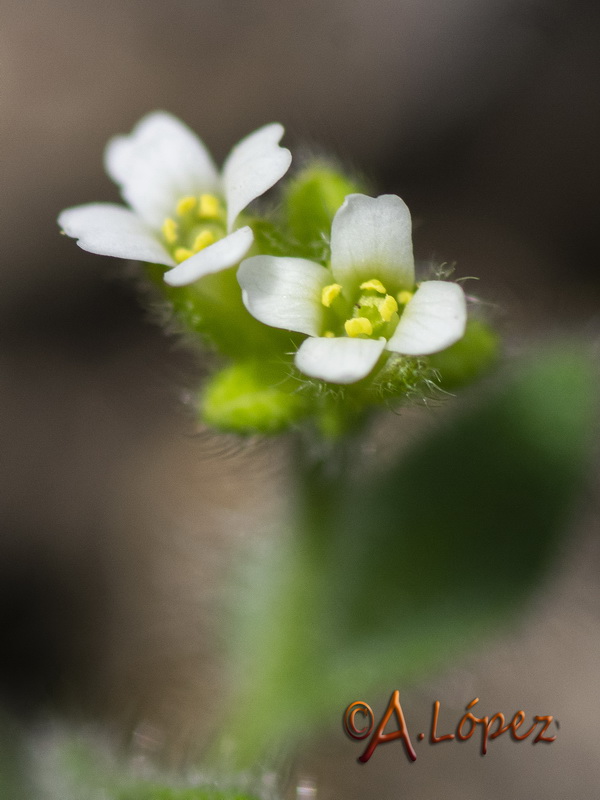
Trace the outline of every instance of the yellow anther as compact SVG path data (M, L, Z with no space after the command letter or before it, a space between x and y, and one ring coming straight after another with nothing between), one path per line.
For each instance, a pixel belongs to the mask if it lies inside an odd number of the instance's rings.
M198 252L202 250L215 242L216 238L214 234L208 229L204 229L197 235L194 241L193 246L193 251Z
M356 337L363 334L370 335L372 334L373 330L370 320L364 317L358 317L347 320L344 324L346 332L349 337Z
M178 224L173 218L167 217L162 226L162 232L165 239L168 244L174 244L177 239Z
M399 292L397 296L398 301L401 305L405 305L413 298L413 293L407 290L402 290L404 291Z
M325 333L323 334L325 338L335 338L335 336L334 332L330 331L325 331Z
M179 216L183 216L194 209L196 205L197 201L194 196L186 196L179 200L176 207L176 211Z
M326 307L330 307L332 303L338 296L342 290L342 285L335 283L330 285L325 286L322 290L321 296L321 300L322 304Z
M198 213L199 217L206 219L219 219L221 215L221 211L219 199L215 196L210 194L202 194L199 199L199 204Z
M360 286L360 289L369 290L369 289L374 290L382 294L386 294L387 290L383 285L378 279L372 279L362 283Z
M398 309L398 305L396 301L389 293L381 303L379 307L379 311L383 320L386 322L389 322L393 315Z
M175 250L174 255L175 260L179 263L183 262L189 258L194 254L192 250L187 248L181 247Z

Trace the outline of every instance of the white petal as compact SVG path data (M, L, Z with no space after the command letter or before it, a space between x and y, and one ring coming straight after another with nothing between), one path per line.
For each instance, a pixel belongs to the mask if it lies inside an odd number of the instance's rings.
M462 288L457 284L444 281L427 281L422 284L405 308L397 328L387 344L387 349L406 355L425 355L441 351L458 341L464 334L467 316L466 301Z
M411 220L410 213L405 203L396 195L384 195L374 198L359 194L352 194L347 197L333 219L331 235L331 267L336 280L341 283L356 283L373 278L379 279L390 293L402 289L412 289L414 284L414 262L411 235Z
M331 383L344 384L353 383L367 376L372 370L384 349L385 340L364 339L339 337L333 338L318 338L305 339L295 356L295 363L298 369L308 376L321 379Z
M239 268L237 277L241 287L243 300L249 312L258 320L270 326L304 333L315 336L320 332L324 308L321 302L321 292L323 287L331 282L331 273L323 267L309 260L288 257L256 256L244 261Z
M158 229L165 218L172 215L178 200L185 196L219 191L220 185L217 171L209 154L200 139L178 119L164 112L155 112L141 119L130 135L116 137L108 143L105 153L105 164L107 172L121 188L123 199L151 226Z
M218 272L233 266L241 261L253 243L253 234L250 227L245 226L202 250L181 263L164 275L164 281L171 286L182 286L190 284L206 275Z
M174 263L168 252L157 239L153 232L130 210L114 204L97 203L84 205L64 210L58 217L58 223L67 235L78 239L78 244L82 249L94 253L129 259L169 265Z
M228 229L231 229L239 213L252 201L268 190L287 172L291 162L291 155L290 151L277 145L284 134L284 129L278 122L263 127L248 136L235 146L226 160L223 169L223 182L227 203Z

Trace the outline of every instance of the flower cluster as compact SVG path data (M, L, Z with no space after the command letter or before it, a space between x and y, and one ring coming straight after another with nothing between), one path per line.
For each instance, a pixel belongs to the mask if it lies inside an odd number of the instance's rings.
M410 213L403 200L393 195L370 197L333 170L311 173L311 183L294 178L276 213L250 216L246 208L278 182L290 168L292 154L279 144L284 132L281 124L269 124L246 137L230 152L220 173L204 145L188 127L167 113L155 112L142 119L129 135L116 137L106 146L105 163L108 174L118 184L127 207L105 202L69 208L58 216L62 230L90 252L161 265L166 296L176 305L195 308L203 335L210 340L217 307L232 346L226 352L236 362L235 341L242 343L235 376L251 354L253 382L262 369L256 366L268 351L269 396L297 393L302 384L367 387L391 365L445 351L464 337L467 323L466 298L459 284L445 280L416 280L412 246ZM208 277L224 276L206 292Z

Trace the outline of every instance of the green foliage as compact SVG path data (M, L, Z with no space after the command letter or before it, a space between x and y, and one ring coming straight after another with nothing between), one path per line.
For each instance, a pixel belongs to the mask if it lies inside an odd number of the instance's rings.
M251 578L253 588L262 587L262 597L245 610L237 660L244 689L238 698L231 728L240 739L242 756L253 760L262 747L289 741L318 722L337 723L348 703L376 690L402 688L439 666L447 666L468 647L478 647L516 612L536 587L550 562L583 477L593 407L597 396L591 363L574 349L538 355L515 374L508 373L471 408L443 425L387 470L368 479L352 480L341 466L344 458L355 468L361 452L359 443L303 471L305 494L299 499L300 527L279 539L276 551Z
M279 354L287 352L302 337L296 334L269 327L256 320L246 309L242 301L240 288L237 282L235 268L205 276L201 281L186 287L172 287L163 282L164 267L147 263L147 274L166 302L166 307L161 311L169 323L186 336L187 340L208 343L220 353L232 359L245 359L263 354Z
M470 319L467 323L466 331L463 338L447 349L429 357L429 365L439 373L441 388L451 390L470 384L494 365L498 358L500 346L500 340L498 334L494 331L483 321L476 319Z
M231 791L200 787L196 788L178 788L148 783L141 783L128 788L118 789L114 795L114 800L257 800L254 796L232 790Z
M266 255L271 255L281 257L292 255L290 251L290 245L289 236L281 227L271 220L260 217L252 217L245 220L246 223L251 226L254 234L254 254L258 253Z
M287 186L284 201L284 208L288 227L292 242L293 251L288 254L325 262L329 256L329 238L332 219L348 194L364 191L364 187L328 165L316 163L304 169Z
M309 411L308 396L298 391L298 381L289 375L293 368L290 363L251 360L236 363L217 372L207 383L201 395L200 412L202 420L216 429L244 434L262 433L266 434L279 432L296 422Z
M371 396L368 401L372 404L393 401L399 398L416 398L420 400L424 397L430 397L439 387L436 370L432 369L427 357L413 358L394 353L388 353L382 368L376 372L368 384Z
M247 789L249 777L223 774L220 779L193 778L180 774L154 772L152 778L135 776L123 763L107 750L106 741L93 738L84 733L57 729L45 738L36 737L35 747L24 737L6 746L6 759L0 759L0 800L103 800L257 800L257 795ZM6 782L3 762L10 759L11 782ZM16 756L17 762L11 763Z

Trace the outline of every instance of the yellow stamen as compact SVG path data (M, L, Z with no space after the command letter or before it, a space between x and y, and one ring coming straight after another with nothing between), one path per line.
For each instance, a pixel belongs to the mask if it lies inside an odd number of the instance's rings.
M379 307L379 311L383 320L386 322L389 322L394 313L398 311L398 305L396 301L389 293L381 303Z
M335 336L334 332L330 331L325 331L325 333L323 334L325 338L335 338Z
M162 232L165 239L168 244L173 244L177 239L177 235L178 225L176 221L168 216L165 220L162 226Z
M407 290L402 290L404 291L399 292L397 296L398 301L401 305L405 305L413 298L413 293Z
M387 290L383 285L378 279L372 279L362 283L360 286L360 289L368 290L371 289L376 291L382 294L386 294Z
M187 196L180 199L176 207L176 211L179 216L183 216L194 209L196 205L197 201L194 196Z
M330 285L325 286L322 290L321 296L321 300L322 304L326 307L330 307L332 303L338 296L342 290L342 285L335 283Z
M175 260L179 263L183 262L189 258L194 254L192 250L182 247L180 247L175 250L174 255Z
M214 234L208 229L204 229L197 235L194 241L193 246L193 251L198 252L202 250L215 242L216 238Z
M219 199L215 196L210 194L202 194L199 199L199 204L198 213L199 217L207 219L219 219L221 215L221 211Z
M363 334L370 335L372 334L373 330L370 320L364 317L358 317L347 320L344 324L346 332L349 337L356 337Z

